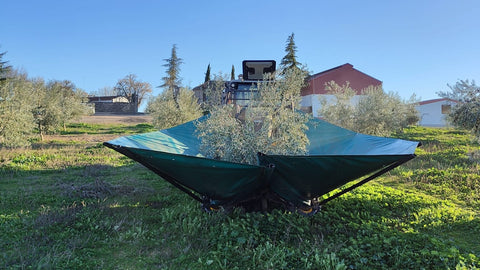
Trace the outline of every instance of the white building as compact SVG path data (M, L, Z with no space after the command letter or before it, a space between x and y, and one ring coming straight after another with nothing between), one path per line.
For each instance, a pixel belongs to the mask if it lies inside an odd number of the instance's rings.
M454 106L459 102L457 101L445 98L441 98L439 99L434 99L430 100L422 101L416 107L419 113L420 118L419 125L429 127L446 127L450 124L446 121L446 117L450 112L453 106Z

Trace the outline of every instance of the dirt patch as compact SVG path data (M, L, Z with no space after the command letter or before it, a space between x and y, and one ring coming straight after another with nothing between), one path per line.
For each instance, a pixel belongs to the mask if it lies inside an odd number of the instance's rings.
M84 116L74 122L80 123L97 124L120 124L135 125L143 123L152 123L152 117L145 114L125 115L101 114L97 114L89 116Z

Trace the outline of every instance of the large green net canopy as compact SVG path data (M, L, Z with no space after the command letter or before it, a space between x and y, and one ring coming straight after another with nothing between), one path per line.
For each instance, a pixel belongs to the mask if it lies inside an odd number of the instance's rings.
M234 205L258 198L267 194L273 195L289 205L300 206L354 180L370 180L415 157L414 152L419 143L398 139L372 136L357 133L334 125L319 119L310 119L306 134L310 142L306 156L288 156L259 154L259 163L255 165L236 163L205 158L200 152L200 140L195 134L195 121L203 121L207 118L203 117L196 120L168 129L142 134L125 136L103 143L107 146L125 155L142 164L189 195L202 201L217 205Z

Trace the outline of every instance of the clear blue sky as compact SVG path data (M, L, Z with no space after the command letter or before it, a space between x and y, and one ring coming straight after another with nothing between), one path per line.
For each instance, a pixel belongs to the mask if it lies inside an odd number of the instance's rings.
M0 3L0 52L6 51L4 58L13 66L24 70L32 77L41 77L47 80L69 80L89 93L106 86L114 86L118 80L131 73L136 74L140 80L158 86L165 75L164 59L170 57L172 45L176 43L178 56L182 58L181 74L183 85L193 87L203 82L207 65L211 63L212 73L229 73L233 63L237 74L241 71L241 61L245 59L273 59L279 62L285 54L286 39L293 31L298 49L297 57L313 74L348 62L361 71L383 81L384 90L399 93L405 100L414 93L423 100L437 98L436 92L448 90L447 84L453 84L460 79L472 79L480 81L480 0L452 0L356 1L259 1L158 1L150 0L120 1L84 0L80 1L58 0L27 1L19 0L5 0ZM154 96L162 90L155 88Z

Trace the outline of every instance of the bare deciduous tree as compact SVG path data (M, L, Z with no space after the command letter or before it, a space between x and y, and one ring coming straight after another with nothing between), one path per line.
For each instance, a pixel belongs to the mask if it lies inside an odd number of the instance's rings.
M142 82L138 80L136 74L130 74L121 79L118 81L114 88L115 92L119 95L126 97L130 103L137 101L137 106L140 106L148 94L152 92L152 88L150 84L146 82Z

